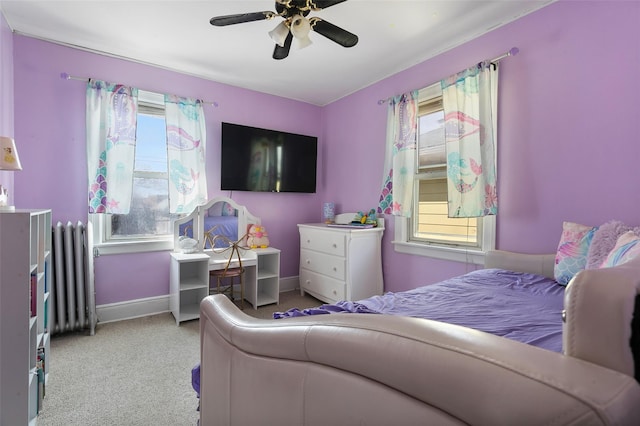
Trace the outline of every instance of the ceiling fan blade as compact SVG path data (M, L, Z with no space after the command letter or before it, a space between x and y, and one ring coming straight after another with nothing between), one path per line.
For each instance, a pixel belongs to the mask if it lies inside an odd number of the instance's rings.
M237 14L214 17L210 19L210 24L216 26L224 26L241 23L263 20L272 18L276 13L269 11L263 11L261 12L257 12L241 14Z
M289 32L282 47L276 43L273 54L273 58L278 60L286 58L288 56L291 46L293 38L293 35Z
M313 18L312 23L312 29L316 32L345 47L351 47L357 44L358 40L358 36L343 29L337 26L319 18Z
M311 0L311 5L313 9L325 9L329 7L343 2L347 0Z

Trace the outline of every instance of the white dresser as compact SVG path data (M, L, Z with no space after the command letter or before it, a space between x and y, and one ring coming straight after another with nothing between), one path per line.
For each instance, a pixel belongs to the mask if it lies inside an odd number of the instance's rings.
M381 259L381 241L384 230L383 220L379 220L382 225L375 228L361 229L330 227L323 223L298 225L300 236L300 267L299 274L301 294L307 293L327 303L334 303L341 300L359 300L383 293L383 279Z

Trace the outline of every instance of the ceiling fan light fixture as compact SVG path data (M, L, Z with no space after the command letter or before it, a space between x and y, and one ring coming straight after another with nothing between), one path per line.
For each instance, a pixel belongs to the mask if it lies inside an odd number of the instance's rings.
M310 45L312 42L309 37L311 29L310 21L306 17L299 15L294 15L291 20L291 25L290 30L293 36L296 40L298 49L301 49Z
M287 36L289 32L289 27L285 24L285 20L279 24L271 31L269 33L270 38L277 44L281 47L284 47L285 41Z
M309 36L311 30L344 47L351 47L357 44L358 39L356 35L318 17L306 18L311 11L320 11L332 6L342 3L348 0L275 0L275 12L265 11L218 16L211 18L210 23L215 26L225 26L263 20L269 20L279 16L284 21L268 32L271 39L276 43L272 55L273 59L280 60L288 57L292 44L297 49L305 48L313 43Z
M296 40L296 44L295 45L297 49L302 49L312 44L312 40L307 36L308 37L295 39Z

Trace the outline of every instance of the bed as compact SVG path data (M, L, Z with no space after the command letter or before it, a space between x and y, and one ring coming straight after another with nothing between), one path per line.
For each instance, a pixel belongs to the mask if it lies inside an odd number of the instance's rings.
M328 424L531 425L639 425L640 413L640 386L637 381L640 350L636 312L640 312L640 257L617 266L580 271L564 288L544 280L553 276L554 255L527 255L494 250L486 256L485 270L473 272L470 277L486 282L487 274L508 279L500 285L527 288L529 303L548 327L542 337L516 336L520 327L528 328L514 320L503 323L507 335L482 330L483 325L454 324L450 316L446 322L379 311L385 303L393 311L405 294L392 295L398 300L374 298L320 306L314 310L282 312L275 320L258 320L244 314L223 296L209 296L201 302L201 362L199 374L201 425L234 424ZM515 301L500 301L502 315L516 315L520 309ZM445 310L459 313L468 308L449 307ZM484 307L495 294L484 294ZM459 297L466 297L471 291L466 288ZM445 288L453 283L437 284Z
M557 352L562 352L562 328L561 313L563 309L564 288L551 278L539 275L495 268L486 268L477 270L461 276L451 278L435 284L397 293L391 292L357 301L342 301L302 310L295 308L289 311L274 313L276 319L305 316L339 313L364 313L403 316L446 322L479 330Z
M198 251L211 249L211 238L207 238L207 235L222 235L231 241L237 241L246 235L248 228L253 224L260 224L260 218L253 215L243 206L238 204L230 198L220 196L211 199L199 206L191 213L174 221L174 246L176 251L180 251L180 237L192 238L198 242ZM220 239L213 244L217 249L225 246L224 239Z

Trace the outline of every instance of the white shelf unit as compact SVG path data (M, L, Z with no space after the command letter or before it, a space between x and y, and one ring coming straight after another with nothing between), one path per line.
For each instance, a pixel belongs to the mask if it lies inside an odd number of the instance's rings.
M49 308L52 271L51 246L51 210L17 210L10 212L0 210L0 406L0 425L33 425L37 423L37 418L44 396L49 371L50 339L49 329L51 312Z
M253 249L257 255L257 267L254 269L247 269L245 273L245 299L256 309L260 306L271 304L279 304L280 257L280 250L272 247Z
M202 299L208 295L209 291L209 266L210 256L203 253L186 254L178 253L171 253L170 276L170 308L178 326L183 321L191 320L199 318L199 306Z

